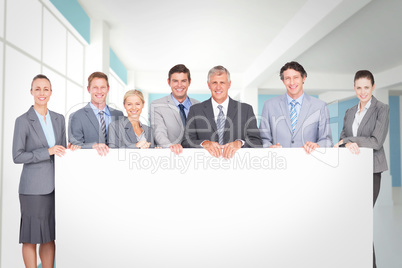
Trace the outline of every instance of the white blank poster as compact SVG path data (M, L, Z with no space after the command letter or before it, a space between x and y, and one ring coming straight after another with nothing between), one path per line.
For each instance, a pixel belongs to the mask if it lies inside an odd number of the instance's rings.
M360 156L353 155L346 149L328 149L308 155L301 149L240 149L233 160L211 158L204 149L187 149L179 156L173 155L169 150L161 149L135 150L113 150L105 157L101 157L93 150L82 150L69 153L56 161L57 264L61 267L251 267L307 267L311 268L352 267L372 267L372 149L362 149Z

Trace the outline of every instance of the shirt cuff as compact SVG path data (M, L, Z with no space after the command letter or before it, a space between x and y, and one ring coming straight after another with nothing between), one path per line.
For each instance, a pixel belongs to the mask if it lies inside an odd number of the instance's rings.
M243 147L245 143L246 142L241 139L237 139L236 141L241 141L242 142L242 146L240 147Z

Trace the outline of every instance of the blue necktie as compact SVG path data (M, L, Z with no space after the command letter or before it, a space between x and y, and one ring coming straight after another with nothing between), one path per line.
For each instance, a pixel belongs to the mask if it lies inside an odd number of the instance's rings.
M295 107L297 105L297 101L295 100L291 100L293 101L289 104L291 104L290 114L290 118L292 130L293 134L294 132L296 127L297 121L297 113Z
M182 121L184 127L186 124L186 117L184 109L184 105L182 104L177 105L179 106L180 110L180 114Z
M224 132L225 118L222 108L224 107L222 105L218 105L218 109L220 110L218 115L217 122L217 127L219 143L221 145L223 145L223 136Z

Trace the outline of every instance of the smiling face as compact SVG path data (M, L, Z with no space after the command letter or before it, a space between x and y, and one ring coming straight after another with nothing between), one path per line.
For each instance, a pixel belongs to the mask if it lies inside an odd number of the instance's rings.
M132 95L128 97L127 97L124 103L124 107L126 110L127 115L129 119L138 121L140 117L142 110L144 106L144 102L137 96L136 95Z
M300 97L303 93L303 84L306 78L306 76L302 77L301 73L293 69L287 69L287 70L283 72L283 82L287 90L287 94L293 99L296 99Z
M35 106L47 106L47 104L49 100L52 93L50 82L46 79L38 78L33 81L31 91L32 96L33 94Z
M173 73L170 78L170 81L168 78L168 83L171 88L173 97L181 103L187 98L187 94L188 86L189 88L191 82L188 78L188 75L185 73Z
M226 73L218 73L210 76L208 84L209 89L211 90L212 98L219 104L223 103L227 98L228 96L228 91L231 85L231 81L228 81L228 77Z
M359 78L361 79L357 79L354 84L354 89L356 93L356 95L359 99L361 103L361 104L363 108L372 97L372 94L375 88L375 85L372 85L372 81L366 78Z
M91 96L91 103L100 109L103 109L106 104L106 98L109 91L109 87L106 80L103 78L94 78L91 82L89 86L87 88Z

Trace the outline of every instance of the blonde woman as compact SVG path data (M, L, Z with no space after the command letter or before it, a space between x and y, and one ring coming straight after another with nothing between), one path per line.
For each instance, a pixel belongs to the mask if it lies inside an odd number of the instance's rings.
M152 147L154 143L153 141L151 128L141 123L140 118L145 102L142 92L138 90L128 90L124 96L123 104L127 114L127 117L123 117L116 121L112 122L109 126L109 148L133 148L146 149Z

